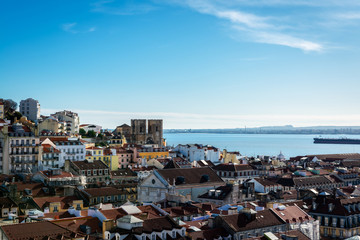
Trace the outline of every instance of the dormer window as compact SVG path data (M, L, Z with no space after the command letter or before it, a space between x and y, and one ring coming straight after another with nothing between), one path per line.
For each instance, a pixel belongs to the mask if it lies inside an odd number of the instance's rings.
M152 240L156 240L156 234L154 233L152 233L151 238Z

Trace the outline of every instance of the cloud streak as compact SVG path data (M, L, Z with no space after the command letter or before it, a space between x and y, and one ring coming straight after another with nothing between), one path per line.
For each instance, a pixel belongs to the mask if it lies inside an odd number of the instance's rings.
M200 13L214 16L220 19L227 20L233 28L238 32L247 34L248 38L254 42L272 44L290 47L300 49L307 52L320 52L324 50L324 46L322 44L300 38L280 31L282 29L286 28L286 26L273 24L271 23L272 17L264 17L242 11L235 9L229 9L228 7L224 7L223 4L219 6L219 1L213 1L218 4L211 3L211 1L187 0L185 5Z
M72 111L79 113L81 123L88 123L99 124L107 128L114 128L123 123L130 122L130 119L139 118L159 118L164 119L165 128L214 128L214 126L222 126L219 128L237 128L245 126L252 127L256 127L268 125L282 125L291 124L299 126L322 125L357 125L360 120L360 114L346 115L317 115L285 114L281 115L277 114L255 114L251 115L233 114L205 114L187 113L165 112L124 112L108 111L92 110L76 109ZM59 110L57 109L42 109L42 114L48 115Z
M67 23L63 24L62 25L61 27L63 31L68 32L73 34L84 33L92 32L96 31L96 27L91 27L85 30L83 30L81 31L76 29L77 25L77 23L75 22L71 23Z
M79 32L74 29L77 24L78 23L73 22L75 23L67 23L62 25L62 29L66 32L69 32L75 34Z

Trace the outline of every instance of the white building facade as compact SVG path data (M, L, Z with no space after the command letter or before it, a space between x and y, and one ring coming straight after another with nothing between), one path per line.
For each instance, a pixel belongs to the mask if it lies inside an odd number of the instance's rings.
M47 139L43 141L43 144L47 144L54 145L55 148L60 151L59 155L58 156L58 162L54 163L56 164L60 167L63 167L65 163L65 160L80 161L81 161L85 160L86 148L77 138L72 139L72 138L67 139L69 140L63 141L65 140L56 141L56 139L51 140Z
M60 122L64 122L65 126L65 132L72 135L74 134L78 134L79 132L80 121L79 118L78 114L70 111L65 110L63 111L57 112L53 114L50 115L54 117Z
M34 122L37 122L40 117L40 105L38 101L34 99L30 98L23 100L20 103L19 109L20 107L20 113L24 116L26 116L28 120L30 120Z
M190 162L202 160L209 160L213 162L218 162L220 158L220 151L219 149L209 145L193 144L185 144L187 145L178 144L173 150L179 153L183 156L187 158Z

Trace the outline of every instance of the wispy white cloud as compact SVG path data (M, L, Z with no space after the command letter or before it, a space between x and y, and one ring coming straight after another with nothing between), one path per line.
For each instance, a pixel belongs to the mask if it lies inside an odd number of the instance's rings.
M139 118L159 118L164 119L165 128L214 128L214 126L221 126L221 128L237 128L245 126L252 127L256 127L268 125L272 125L276 126L290 124L298 126L325 125L357 125L360 121L360 114L346 115L304 115L298 114L294 115L288 114L255 114L251 115L235 114L203 114L187 113L165 112L124 112L108 111L90 110L76 109L72 111L79 113L79 116L82 123L90 123L99 124L106 128L114 128L118 125L130 122L130 119ZM47 115L58 111L58 109L42 109L42 114Z
M150 4L145 4L137 3L135 4L131 1L123 0L119 1L113 0L102 0L96 2L92 4L92 8L91 10L92 12L96 12L115 15L129 15L142 14L155 10L156 8L154 5Z
M214 0L214 2L220 3L229 6L235 6L239 5L244 6L258 6L262 7L267 6L274 6L278 7L285 6L293 6L314 7L353 7L360 6L360 2L356 0L315 0L317 1L311 0L249 0L230 0L232 1L224 0Z
M223 5L224 1L197 0L187 0L182 3L200 13L215 16L215 17L229 21L230 25L239 32L246 34L247 38L255 42L279 45L300 49L307 52L313 51L318 52L324 50L323 44L300 38L282 31L280 30L288 28L287 26L279 24L272 23L275 17L271 16L262 16L238 10L237 8L229 8L227 3Z
M360 11L358 12L344 12L335 14L334 16L336 19L351 20L360 20Z
M323 50L323 46L320 44L302 39L298 38L288 35L279 33L261 32L255 32L253 33L254 39L254 41L262 43L272 44L286 46L294 48L298 48L303 50L306 51L318 51L318 52Z
M97 28L96 27L92 27L90 28L89 28L87 32L92 32L96 31Z
M67 23L62 25L62 29L67 32L74 33L74 34L79 32L74 29L77 24L78 23L73 22L75 23Z
M63 26L61 26L64 31L67 32L75 34L82 33L92 32L96 31L96 27L91 27L87 29L83 30L80 30L76 29L77 25L77 23L75 22L71 23L66 23L61 25Z

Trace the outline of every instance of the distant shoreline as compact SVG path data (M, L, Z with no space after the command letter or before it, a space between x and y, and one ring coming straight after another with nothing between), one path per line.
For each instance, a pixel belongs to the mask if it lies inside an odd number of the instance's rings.
M344 135L342 134L351 135L360 135L360 127L352 128L305 128L307 127L301 128L288 128L284 129L273 127L264 128L239 129L165 129L163 134L186 133L198 133L210 134L208 133L217 134L250 134L248 135L257 134L282 134L313 135Z
M271 133L267 132L251 133L239 133L221 132L165 132L164 130L164 134L237 134L248 135L267 134L288 135L317 135L321 134L328 135L345 135L343 134L350 135L359 135L360 133L360 132L358 133Z

